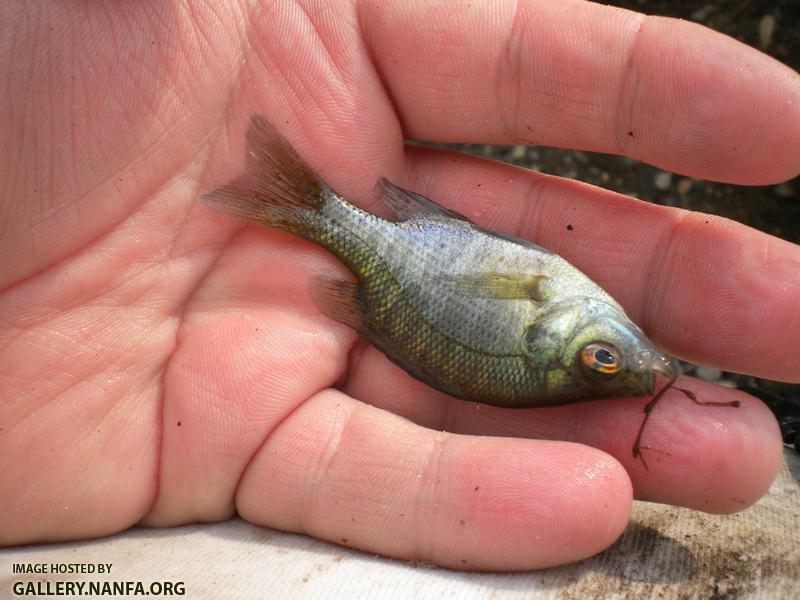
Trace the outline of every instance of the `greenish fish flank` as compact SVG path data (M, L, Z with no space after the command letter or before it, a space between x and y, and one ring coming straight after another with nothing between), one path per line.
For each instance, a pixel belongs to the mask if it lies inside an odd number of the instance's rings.
M348 325L416 379L457 398L505 407L532 407L562 404L604 397L652 395L657 372L670 380L648 405L644 421L655 403L680 374L676 363L651 342L610 295L563 258L528 241L482 229L459 214L381 178L376 193L397 217L391 222L357 208L330 189L271 124L258 115L252 119L247 134L247 165L243 174L225 186L204 195L204 202L227 214L292 233L327 248L355 275L356 282L321 277L311 282L312 295L324 315ZM637 437L633 455L640 453Z

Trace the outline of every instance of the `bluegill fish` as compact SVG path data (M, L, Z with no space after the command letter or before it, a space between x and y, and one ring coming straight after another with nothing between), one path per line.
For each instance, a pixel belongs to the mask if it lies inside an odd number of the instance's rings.
M463 216L381 178L376 193L397 217L393 222L361 210L331 190L271 124L258 115L252 119L247 134L247 162L245 172L230 183L203 196L204 202L227 214L289 232L327 248L354 274L356 282L338 279L317 279L313 285L313 295L324 315L348 325L416 379L457 398L504 407L538 407L606 397L653 395L657 372L669 381L648 405L642 427L655 403L679 376L677 363L653 344L610 295L562 257L532 243L478 227ZM641 428L633 449L638 456Z

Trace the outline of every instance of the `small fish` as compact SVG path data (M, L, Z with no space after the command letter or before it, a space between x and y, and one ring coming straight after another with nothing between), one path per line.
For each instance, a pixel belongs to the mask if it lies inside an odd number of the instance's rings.
M673 384L680 373L678 364L656 347L609 294L560 256L530 242L480 228L461 215L381 178L376 193L397 217L388 221L355 207L328 187L269 122L256 115L248 127L246 171L232 182L205 195L203 201L221 212L297 235L325 247L353 273L357 282L321 277L312 282L312 294L324 315L351 327L412 376L434 388L459 398L508 408L557 405L604 397L642 396L654 393L657 372L669 381L649 403L633 448L634 457L641 457L640 437L653 406ZM739 403L700 403L689 390L681 390L696 403L731 406Z

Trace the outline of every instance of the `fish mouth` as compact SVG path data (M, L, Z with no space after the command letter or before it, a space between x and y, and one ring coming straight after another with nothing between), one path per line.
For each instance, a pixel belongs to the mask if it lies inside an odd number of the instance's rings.
M651 367L654 373L660 373L672 382L676 380L681 373L680 365L672 358L668 355L662 353L656 357L656 359L652 361Z
M681 369L677 361L665 353L649 351L640 355L638 360L645 384L647 395L653 395L656 384L656 375L659 374L666 378L668 381L664 388L658 393L661 395L674 384L681 373Z

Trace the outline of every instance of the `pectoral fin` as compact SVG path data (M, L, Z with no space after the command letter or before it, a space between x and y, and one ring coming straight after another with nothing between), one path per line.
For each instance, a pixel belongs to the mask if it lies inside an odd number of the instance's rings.
M445 278L448 283L459 288L464 293L480 297L503 299L527 299L539 302L543 300L540 288L541 282L549 278L544 275L534 275L487 272L474 275L459 275Z

